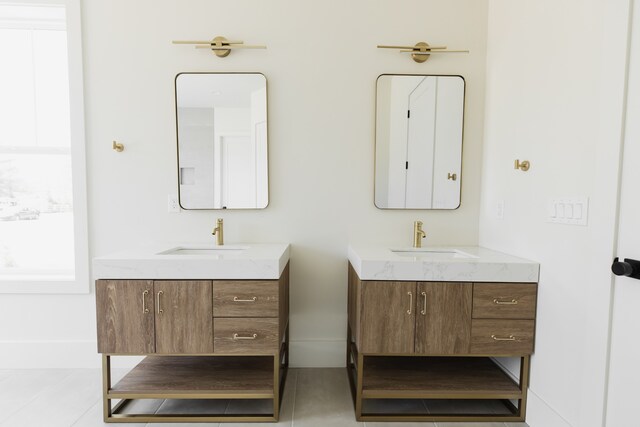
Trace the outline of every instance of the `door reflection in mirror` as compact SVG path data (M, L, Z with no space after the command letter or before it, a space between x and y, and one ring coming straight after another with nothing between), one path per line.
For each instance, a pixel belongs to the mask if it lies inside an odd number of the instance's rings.
M178 149L179 191L180 206L185 209L248 209L265 208L268 203L267 115L267 93L265 76L258 73L182 73L177 75L175 82Z
M376 112L375 205L382 209L456 209L460 204L460 190L465 82L461 76L400 75L385 75L378 76L377 85Z

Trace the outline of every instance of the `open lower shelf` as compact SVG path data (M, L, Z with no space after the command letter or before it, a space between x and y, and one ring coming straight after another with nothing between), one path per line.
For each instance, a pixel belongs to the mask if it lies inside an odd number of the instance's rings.
M148 356L108 391L108 398L181 398L204 399L218 398L235 399L274 399L274 369L272 357L250 356L240 357L188 356Z
M489 358L481 357L410 357L388 356L369 356L364 358L364 373L362 388L362 397L366 399L379 398L466 399L519 399L523 397L522 389L502 369Z

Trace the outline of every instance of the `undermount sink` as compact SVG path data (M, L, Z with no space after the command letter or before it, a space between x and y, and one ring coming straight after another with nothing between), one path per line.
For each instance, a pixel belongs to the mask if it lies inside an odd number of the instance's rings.
M246 246L197 246L180 246L163 251L158 253L158 255L199 255L203 256L212 255L238 255L250 247Z
M390 251L396 255L404 257L424 259L449 259L472 258L477 258L477 257L456 249L426 248L405 248L401 249L390 249Z

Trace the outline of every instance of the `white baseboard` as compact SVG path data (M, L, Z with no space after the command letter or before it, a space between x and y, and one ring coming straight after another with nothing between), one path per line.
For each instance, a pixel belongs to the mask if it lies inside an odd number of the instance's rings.
M0 369L53 369L72 368L78 369L91 368L101 368L101 358L97 351L97 345L95 341L79 341L0 341ZM345 360L346 342L342 340L316 340L312 341L290 341L291 362L290 367L345 367ZM141 358L134 356L118 357L112 359L112 367L117 368L129 368L135 366Z
M559 414L534 392L529 389L527 403L527 408L526 423L531 427L572 427L572 425Z

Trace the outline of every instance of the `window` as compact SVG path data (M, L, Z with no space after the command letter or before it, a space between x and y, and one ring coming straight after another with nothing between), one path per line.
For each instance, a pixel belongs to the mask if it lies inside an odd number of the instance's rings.
M86 197L79 1L51 0L34 2L0 2L0 51L3 57L0 75L0 115L3 119L0 128L0 292L23 293L66 293L89 291L86 207Z

